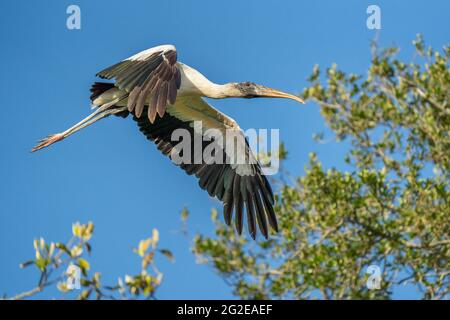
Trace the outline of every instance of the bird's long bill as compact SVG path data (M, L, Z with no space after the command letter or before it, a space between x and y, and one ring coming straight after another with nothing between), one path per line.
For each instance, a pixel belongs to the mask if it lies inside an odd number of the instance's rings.
M266 88L260 89L259 95L263 97L280 98L284 98L293 100L303 104L305 103L304 100L297 96L287 93L275 89L264 87Z
M99 108L88 116L73 126L66 130L62 132L55 134L51 134L39 141L39 142L30 152L34 152L49 146L56 142L60 141L71 135L76 132L94 123L101 119L106 117L112 114L123 112L127 108L122 108L108 109L109 106L106 105L100 108Z

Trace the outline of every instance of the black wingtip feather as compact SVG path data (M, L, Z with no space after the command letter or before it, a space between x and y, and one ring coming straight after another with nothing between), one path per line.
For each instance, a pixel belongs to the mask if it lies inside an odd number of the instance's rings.
M238 234L238 235L242 235L243 227L243 208L242 201L241 203L237 208L236 212L235 213L235 227ZM238 200L241 201L243 200Z
M268 239L268 229L266 215L260 196L258 192L255 192L254 196L256 207L256 215L258 224L261 231L261 232L265 238L266 239Z
M265 208L270 226L277 232L279 231L278 229L278 225L276 215L274 211L273 206L270 202L269 198L268 200L263 194L263 204Z
M225 202L223 209L223 214L225 223L229 226L231 225L231 221L232 215L233 204L229 202Z
M249 192L246 203L247 209L247 219L248 229L249 233L254 241L256 238L256 228L255 211L253 197Z

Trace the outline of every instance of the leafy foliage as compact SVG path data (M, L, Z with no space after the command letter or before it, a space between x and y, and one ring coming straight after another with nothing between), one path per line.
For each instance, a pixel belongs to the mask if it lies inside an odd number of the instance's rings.
M449 298L450 286L450 169L450 74L448 66L450 47L446 46L441 53L427 48L420 35L415 42L417 62L405 63L397 58L398 47L380 50L373 46L373 59L366 77L343 72L334 65L322 76L319 66L315 67L309 79L311 85L302 92L303 98L318 104L325 121L335 133L337 140L346 140L350 146L346 159L351 171L325 170L315 154L311 154L304 176L298 177L293 185L279 180L281 186L276 205L281 231L270 240L254 243L236 235L233 231L217 219L217 213L213 210L216 238L200 235L195 236L193 250L200 262L209 264L233 289L235 294L242 298L294 298L298 299L311 298L340 299L391 298L396 286L408 284L417 288L425 299ZM367 268L371 265L380 266L382 279L379 290L369 290L366 284L368 279Z
M77 222L72 227L72 238L66 243L48 243L42 238L34 240L35 259L21 264L22 268L34 266L40 271L40 279L37 286L29 291L15 295L10 299L24 299L32 296L42 291L49 286L56 286L62 294L62 298L76 298L82 300L93 298L98 299L136 299L140 298L153 299L156 291L161 284L163 277L163 273L159 271L155 264L154 257L156 253L160 253L172 261L173 256L170 250L158 248L159 236L158 230L153 229L151 237L140 241L139 245L134 251L141 259L141 272L132 276L127 275L123 278L119 278L117 284L110 286L101 284L101 274L97 272L90 272L91 267L87 257L91 252L92 248L89 242L93 234L94 226L92 222L81 224ZM80 270L79 279L75 272ZM74 285L79 280L79 288Z

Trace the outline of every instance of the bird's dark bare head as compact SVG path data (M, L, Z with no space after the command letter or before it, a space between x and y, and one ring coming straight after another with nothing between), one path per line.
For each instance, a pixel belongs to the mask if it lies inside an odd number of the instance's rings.
M270 88L250 82L235 83L236 90L237 88L240 93L241 97L246 98L256 98L260 97L275 98L285 98L294 100L301 103L305 103L302 99L294 95L289 94L275 89Z
M235 84L237 88L241 93L243 98L253 98L260 97L259 92L260 92L259 88L262 87L252 82L241 82Z

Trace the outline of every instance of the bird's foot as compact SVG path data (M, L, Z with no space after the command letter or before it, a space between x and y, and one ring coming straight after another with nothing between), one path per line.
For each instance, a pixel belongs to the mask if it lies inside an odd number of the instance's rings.
M63 139L64 139L64 135L61 133L57 133L59 134L53 134L49 135L38 142L40 143L34 147L31 151L32 152L34 152L49 146L50 145Z

